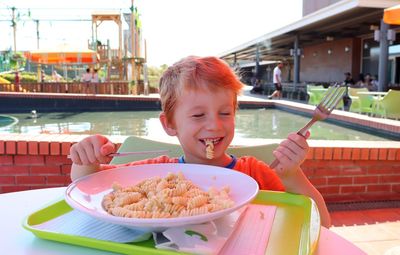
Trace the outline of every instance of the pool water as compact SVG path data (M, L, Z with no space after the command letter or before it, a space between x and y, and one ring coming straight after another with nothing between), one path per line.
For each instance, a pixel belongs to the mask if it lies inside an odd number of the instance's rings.
M0 127L0 133L18 133L41 134L89 134L122 135L151 136L158 137L165 134L158 119L159 112L155 111L132 111L130 112L88 112L78 113L74 112L44 113L38 113L38 118L33 118L30 113L24 114L10 114L19 120L15 125L4 127ZM281 139L286 138L289 133L296 131L308 122L311 118L275 109L257 109L255 110L239 110L236 117L236 137L249 138L260 138ZM317 122L311 129L311 138L318 140L390 140L380 137L324 122Z
M1 129L1 128L10 126L16 124L18 121L19 120L11 116L5 115L0 115L0 131Z

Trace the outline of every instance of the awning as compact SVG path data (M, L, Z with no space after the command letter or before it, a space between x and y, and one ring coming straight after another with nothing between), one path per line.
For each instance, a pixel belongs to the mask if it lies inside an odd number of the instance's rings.
M30 61L35 63L48 64L84 64L97 63L99 60L99 55L95 51L88 49L82 49L64 44L60 46L53 49L34 50L25 52L25 57Z
M385 23L395 25L400 25L400 5L396 5L396 6L391 7L384 10L384 15L383 19Z
M309 46L316 45L326 42L330 38L334 38L334 40L339 40L344 38L363 37L367 35L374 35L371 26L379 26L382 18L384 9L396 5L394 1L380 0L367 0L363 1L355 0L345 0L337 2L303 17L299 20L293 23L244 43L234 48L217 55L232 64L236 59L239 62L253 62L256 58L257 46L259 49L260 59L270 61L279 61L292 58L290 51L294 46L294 37L298 35L299 45L302 48Z

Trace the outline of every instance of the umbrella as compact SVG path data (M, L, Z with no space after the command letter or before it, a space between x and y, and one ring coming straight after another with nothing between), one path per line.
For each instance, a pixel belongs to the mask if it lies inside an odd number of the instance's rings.
M400 5L396 5L396 6L391 7L384 10L384 14L383 19L386 24L399 25L400 25Z
M88 49L84 49L64 44L60 46L53 49L34 50L25 52L25 57L32 62L43 64L71 64L92 63L96 63L99 59L99 55L95 51Z

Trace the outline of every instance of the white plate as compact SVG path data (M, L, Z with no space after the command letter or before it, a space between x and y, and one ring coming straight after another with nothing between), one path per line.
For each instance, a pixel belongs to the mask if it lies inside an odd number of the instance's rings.
M65 197L66 202L72 207L96 218L108 222L134 228L139 228L154 231L164 231L166 228L207 222L228 214L238 209L251 202L257 194L259 189L256 181L249 176L234 170L213 166L194 164L148 164L135 166L124 167L103 171L77 179L67 187ZM165 177L168 172L176 173L180 171L183 173L185 177L204 190L208 190L211 186L219 189L225 186L230 186L230 197L235 203L233 207L208 214L185 217L154 219L148 219L126 218L114 216L107 213L103 208L101 203L104 196L112 191L112 183L117 182L124 186L131 186L147 178L156 176Z

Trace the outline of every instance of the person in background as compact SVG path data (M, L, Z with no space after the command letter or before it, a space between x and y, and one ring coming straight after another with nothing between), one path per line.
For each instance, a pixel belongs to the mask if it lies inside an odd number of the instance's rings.
M354 86L355 83L350 72L346 72L345 74L344 72L345 78L345 79L343 83L344 84L346 88L345 95L343 97L343 102L346 110L347 109L349 108L351 103L351 99L349 95L348 94L348 89L349 85L350 87Z
M362 73L359 74L359 78L358 80L353 87L356 88L362 88L367 87L365 79L365 75Z
M345 76L344 85L351 86L355 84L355 83L350 72L348 72L344 73Z
M211 165L223 167L244 173L252 177L258 182L260 189L282 191L306 195L312 198L316 203L320 213L322 226L330 227L330 217L323 198L316 188L310 183L300 166L306 158L309 147L306 139L309 133L304 137L294 132L290 134L287 139L283 141L273 153L280 163L272 170L266 163L257 159L253 156L245 156L237 158L226 151L234 136L235 124L235 115L238 104L237 98L243 89L243 85L227 63L216 57L203 57L189 56L169 67L163 74L160 80L160 98L162 111L159 116L163 128L168 135L177 137L182 147L184 155L178 158L171 158L165 155L159 157L118 165L108 165L111 159L108 155L116 150L114 145L107 137L100 135L92 135L71 146L70 153L72 162L71 173L71 180L99 171L124 166L160 163L187 163ZM208 152L212 146L212 157Z
M370 91L377 91L378 89L378 85L375 79L373 79L373 77L368 73L367 73L364 78L365 81L364 86L366 88Z
M91 81L92 85L93 83L94 89L94 94L97 94L98 88L98 86L97 86L99 82L98 71L96 68L94 69L93 70Z
M378 91L379 85L379 83L376 77L377 76L371 76L371 86L367 89L370 91Z
M54 70L52 76L52 81L55 82L60 82L62 80L62 76L59 74L58 74L56 70Z
M92 77L91 78L91 82L93 83L97 83L99 82L98 71L97 69L93 69Z
M84 83L84 93L88 94L90 90L90 84L92 77L92 70L91 68L87 68L85 73L83 73L81 81Z
M281 70L284 64L281 62L279 62L273 71L273 82L275 86L275 90L269 97L268 95L268 99L273 99L271 98L277 97L279 100L282 96L282 87Z
M250 91L251 94L262 94L263 90L261 81L260 79L256 79L255 83L254 83L253 87Z
M19 92L20 90L20 75L18 69L15 73L15 81L14 79L15 84L15 88L16 92Z
M40 79L42 83L45 82L45 76L46 78L45 72L42 68L41 73L41 79Z

